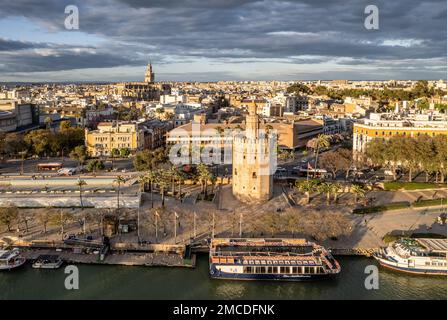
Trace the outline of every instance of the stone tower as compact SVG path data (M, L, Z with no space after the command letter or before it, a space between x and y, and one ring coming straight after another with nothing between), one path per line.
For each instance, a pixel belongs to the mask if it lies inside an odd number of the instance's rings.
M256 110L256 106L249 107L249 113L246 117L246 129L245 134L235 135L233 139L233 194L240 200L244 202L258 202L267 201L273 196L273 174L272 170L274 153L275 151L273 138L264 134L260 135L259 124L259 119Z
M155 80L155 76L152 69L152 65L150 62L147 66L147 69L146 69L144 82L149 83L153 83Z

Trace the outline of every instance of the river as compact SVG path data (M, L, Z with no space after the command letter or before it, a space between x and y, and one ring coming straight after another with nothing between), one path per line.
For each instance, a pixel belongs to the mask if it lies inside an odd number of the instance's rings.
M278 282L210 280L208 274L208 261L206 255L200 255L197 260L198 264L195 269L84 265L79 265L79 290L66 290L64 286L65 277L64 268L56 270L35 270L28 265L16 270L0 273L0 299L447 299L447 277L436 277L416 276L393 272L379 268L379 290L366 290L364 284L366 275L364 271L367 265L376 264L375 260L362 257L339 257L338 260L342 267L342 272L338 277L332 280L313 282Z

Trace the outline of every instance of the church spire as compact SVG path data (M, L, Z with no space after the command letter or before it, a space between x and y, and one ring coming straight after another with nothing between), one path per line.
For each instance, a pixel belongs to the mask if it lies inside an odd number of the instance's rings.
M155 77L154 73L152 69L152 64L150 58L149 60L149 64L148 64L146 69L144 82L149 83L153 83L155 81Z

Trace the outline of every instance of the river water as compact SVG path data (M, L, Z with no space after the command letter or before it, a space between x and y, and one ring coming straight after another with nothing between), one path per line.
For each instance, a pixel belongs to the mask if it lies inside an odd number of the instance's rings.
M437 277L415 276L390 271L379 268L379 290L366 290L364 283L367 276L364 272L366 266L377 263L372 259L361 257L339 257L338 260L343 268L341 274L336 279L314 282L283 282L211 280L208 275L208 261L206 255L200 255L197 260L198 266L194 269L83 265L79 265L79 290L66 290L64 284L65 277L64 268L56 270L35 270L29 265L12 271L0 273L0 299L447 299L447 277Z

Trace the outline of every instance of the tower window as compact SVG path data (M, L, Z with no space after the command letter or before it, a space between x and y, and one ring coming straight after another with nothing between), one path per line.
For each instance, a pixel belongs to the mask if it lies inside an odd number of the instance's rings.
M256 172L253 172L252 174L252 178L255 179L257 178L257 176Z

